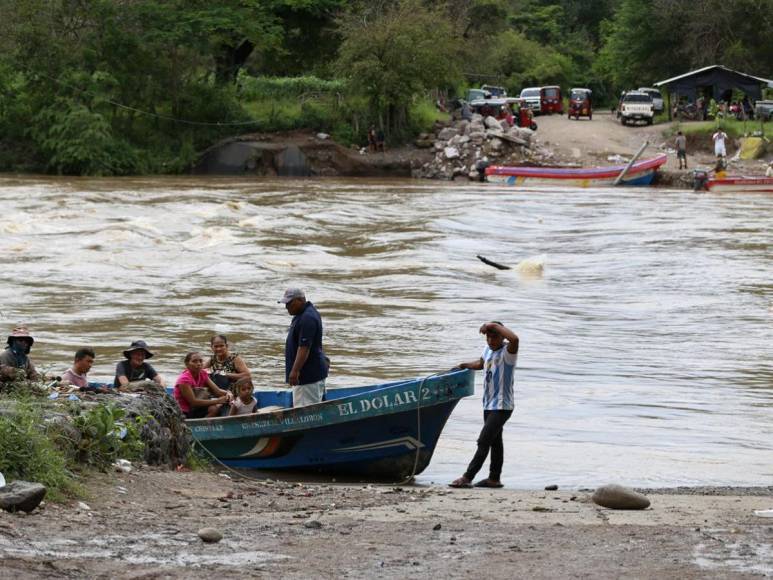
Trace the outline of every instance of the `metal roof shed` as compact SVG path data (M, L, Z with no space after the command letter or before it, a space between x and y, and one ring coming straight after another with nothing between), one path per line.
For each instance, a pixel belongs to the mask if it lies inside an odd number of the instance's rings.
M655 83L655 87L666 87L670 93L686 96L692 100L696 99L699 91L703 94L707 89L711 88L711 96L716 100L720 100L723 94L730 90L736 89L742 91L754 100L758 100L762 97L761 86L766 85L773 88L773 80L763 78L736 71L720 65L712 65Z

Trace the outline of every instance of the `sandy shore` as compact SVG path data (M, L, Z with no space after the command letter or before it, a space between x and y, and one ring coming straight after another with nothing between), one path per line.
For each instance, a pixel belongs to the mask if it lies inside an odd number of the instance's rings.
M0 513L0 578L190 578L212 573L222 578L281 576L285 578L339 578L470 577L549 578L582 577L605 578L746 578L773 576L773 519L754 516L754 510L773 508L773 488L691 488L645 491L653 503L650 509L635 512L615 511L598 507L589 500L590 490L527 491L515 490L454 490L444 487L394 486L231 479L215 473L178 473L142 467L129 474L108 474L88 481L90 496L84 503L45 504L30 515ZM206 526L218 528L224 536L220 543L204 544L196 532Z

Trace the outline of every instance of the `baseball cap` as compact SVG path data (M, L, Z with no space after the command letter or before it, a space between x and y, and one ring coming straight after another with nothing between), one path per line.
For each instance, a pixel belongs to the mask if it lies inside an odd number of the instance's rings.
M301 298L305 299L305 294L303 290L299 288L289 288L285 290L283 298L277 302L287 304L291 301L296 298Z

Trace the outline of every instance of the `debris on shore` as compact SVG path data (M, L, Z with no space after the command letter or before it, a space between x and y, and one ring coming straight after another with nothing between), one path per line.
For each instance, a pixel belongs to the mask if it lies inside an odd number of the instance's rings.
M432 148L435 153L434 158L413 170L412 176L417 178L453 180L458 177L467 178L471 180L482 180L482 174L488 165L499 164L505 165L542 164L554 158L552 152L539 146L534 132L530 129L515 126L511 128L505 120L499 120L491 116L484 117L479 114L473 114L471 120L458 120L446 125L439 125L434 133L421 133L415 143L418 148Z

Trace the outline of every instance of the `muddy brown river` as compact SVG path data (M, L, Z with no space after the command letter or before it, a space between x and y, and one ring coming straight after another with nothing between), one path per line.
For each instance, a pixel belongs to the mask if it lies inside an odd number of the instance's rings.
M773 471L773 197L636 189L522 189L403 180L265 180L194 178L78 179L5 176L0 179L0 257L5 269L0 284L0 325L5 332L18 322L28 323L36 339L32 355L37 366L57 375L66 369L77 347L91 344L99 356L90 377L111 381L116 361L132 340L145 339L157 354L152 363L172 383L188 350L208 351L209 336L223 332L249 364L258 385L277 388L283 381L283 346L289 318L278 299L287 285L301 285L324 316L326 348L333 362L328 386L347 386L429 374L478 357L485 343L477 331L482 321L500 319L521 337L515 413L505 429L505 484L528 489L550 483L575 487L612 481L641 486L704 485L771 485ZM440 482L460 474L473 452L481 420L479 375L474 396L462 401L449 420L432 463L419 480ZM476 253L513 268L499 271L476 260Z

